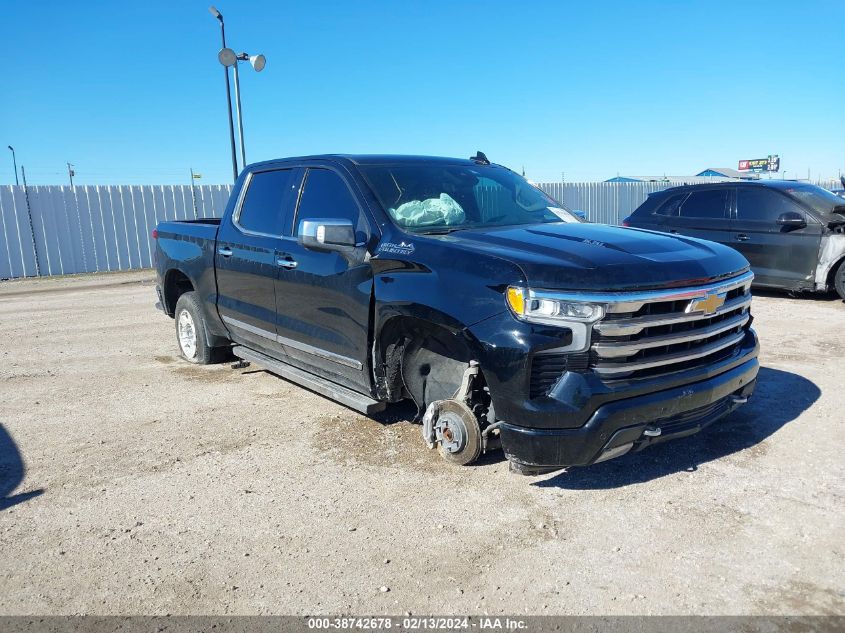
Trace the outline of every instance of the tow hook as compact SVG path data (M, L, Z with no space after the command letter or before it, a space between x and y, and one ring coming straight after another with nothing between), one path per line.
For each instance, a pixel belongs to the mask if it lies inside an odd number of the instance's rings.
M747 403L748 399L748 397L739 396L734 394L731 398L732 403L736 405L743 404Z
M653 427L649 426L643 431L643 435L649 437L656 437L660 436L662 432L661 428L657 427Z

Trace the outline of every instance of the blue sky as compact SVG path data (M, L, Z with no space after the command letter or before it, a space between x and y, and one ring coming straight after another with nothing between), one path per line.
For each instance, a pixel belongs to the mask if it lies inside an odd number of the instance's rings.
M523 2L257 2L214 0L226 19L230 46L267 55L268 65L260 75L245 66L241 72L248 161L321 152L402 153L468 156L480 148L493 160L525 172L534 180L599 180L617 175L689 175L709 166L736 167L737 160L779 153L788 176L834 177L845 165L845 2ZM78 184L187 183L190 166L203 174L203 183L229 182L231 174L223 74L217 61L219 30L204 1L182 0L175 2L5 2L0 30L5 61L0 102L0 183L14 182L8 143L14 146L32 184L66 183L66 160L75 164Z

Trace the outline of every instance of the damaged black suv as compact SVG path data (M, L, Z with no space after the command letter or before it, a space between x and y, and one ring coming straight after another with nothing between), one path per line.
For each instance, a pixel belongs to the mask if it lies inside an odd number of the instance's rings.
M835 289L845 301L845 201L830 191L814 185L792 181L761 180L748 182L733 182L675 187L653 194L624 221L623 225L707 239L730 246L743 254L750 263L755 276L754 285L797 291L826 291Z

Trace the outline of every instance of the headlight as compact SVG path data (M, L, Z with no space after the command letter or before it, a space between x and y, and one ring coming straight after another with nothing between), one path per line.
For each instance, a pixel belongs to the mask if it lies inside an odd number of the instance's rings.
M561 294L533 290L515 286L509 286L506 293L507 304L516 317L528 322L567 328L571 333L571 342L556 349L562 352L576 352L585 351L589 348L592 324L601 319L606 311L602 304L578 301Z
M507 303L516 316L527 321L555 325L574 321L582 323L592 323L604 317L604 306L599 304L583 302L545 292L536 291L512 286L507 288Z

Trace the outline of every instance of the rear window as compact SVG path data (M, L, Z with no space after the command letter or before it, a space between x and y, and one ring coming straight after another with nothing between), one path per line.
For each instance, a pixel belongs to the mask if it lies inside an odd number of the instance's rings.
M720 219L725 217L725 212L728 193L727 189L714 189L712 190L706 190L694 191L684 200L680 206L680 217L695 218L707 218Z
M246 231L274 236L278 236L290 233L289 229L291 217L290 193L294 185L294 170L290 169L255 172L251 177L242 206L236 219L238 226Z

